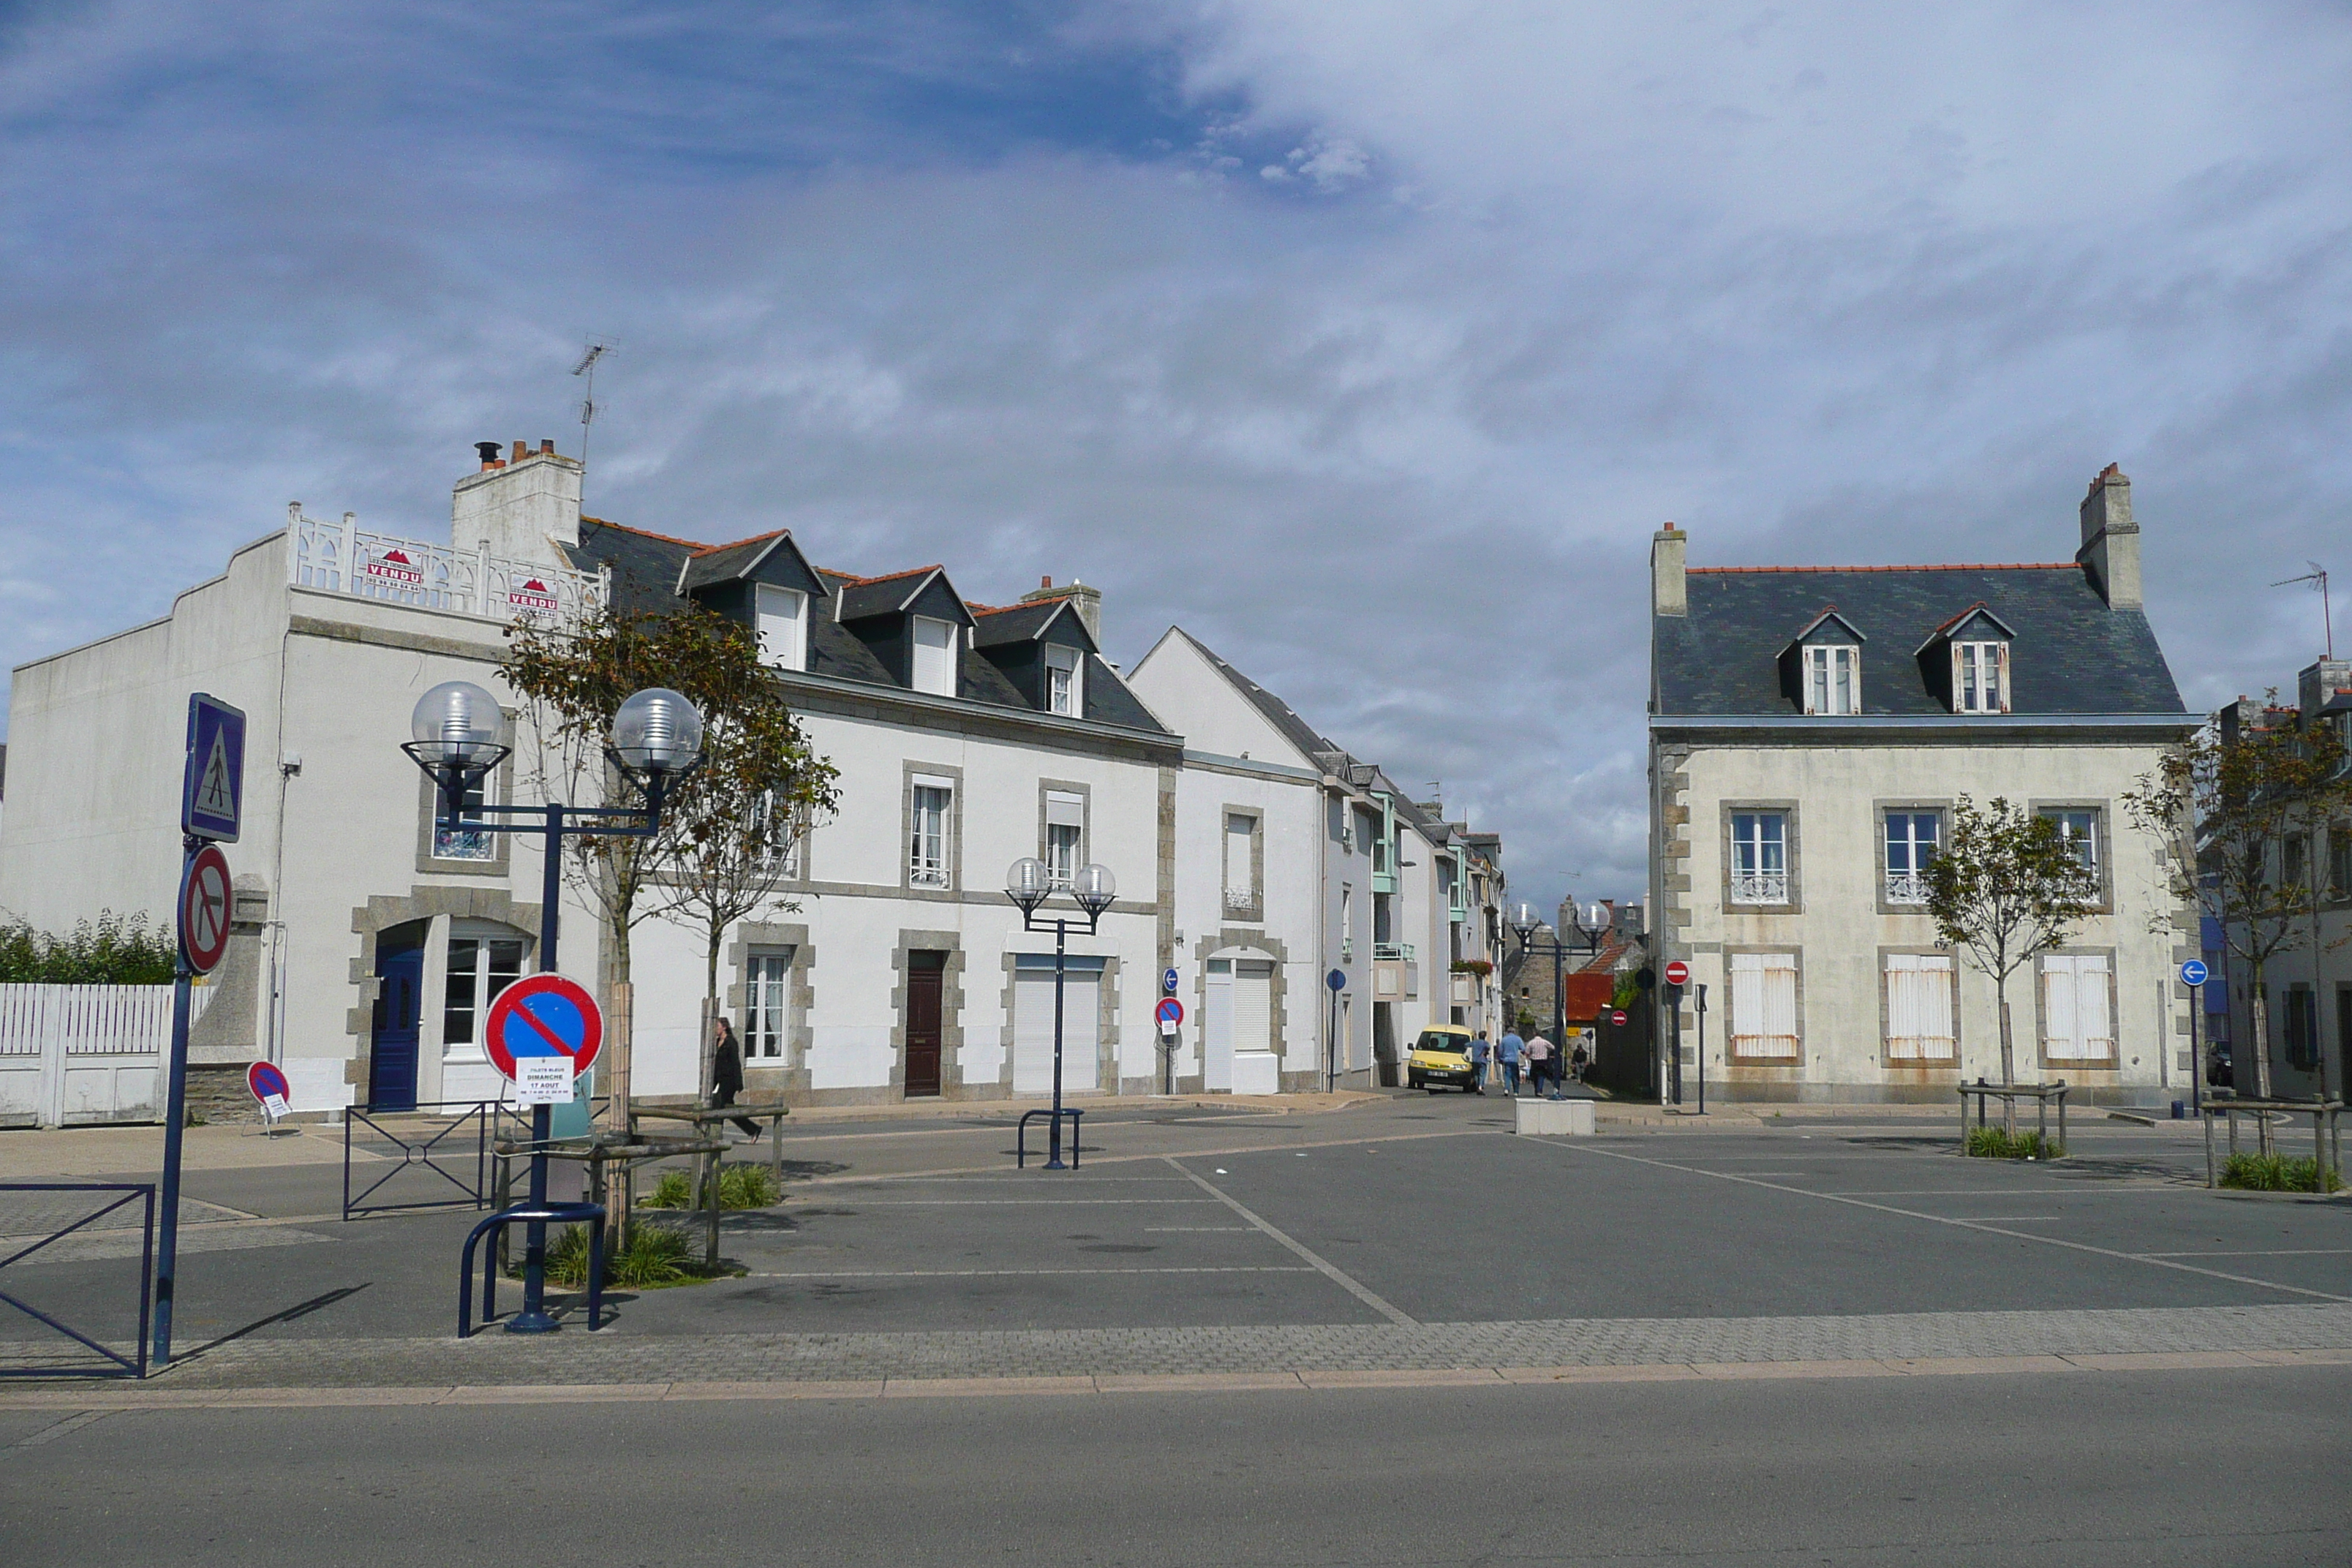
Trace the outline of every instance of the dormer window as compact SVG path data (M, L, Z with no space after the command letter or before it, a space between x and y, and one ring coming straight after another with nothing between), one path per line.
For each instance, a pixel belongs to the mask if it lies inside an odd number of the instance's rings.
M1968 714L1995 714L2010 710L2008 644L1998 641L1964 641L1952 644L1954 712Z
M1858 647L1834 644L1808 646L1805 649L1804 710L1808 714L1853 715L1861 712Z
M1050 712L1071 717L1082 717L1084 710L1082 657L1079 650L1066 646L1048 644L1045 649L1046 710Z
M953 622L918 616L912 617L911 688L916 690L947 698L957 695L957 628Z
M760 660L770 667L791 670L807 669L808 595L800 592L760 584L757 589L757 631Z

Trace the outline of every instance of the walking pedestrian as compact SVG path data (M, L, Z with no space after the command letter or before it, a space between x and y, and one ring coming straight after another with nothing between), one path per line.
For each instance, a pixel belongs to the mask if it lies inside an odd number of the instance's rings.
M723 1109L733 1105L744 1084L740 1049L730 1023L722 1016L714 1021L713 1092L711 1101L712 1109ZM750 1139L755 1140L761 1136L761 1126L747 1117L739 1116L730 1120Z
M1515 1031L1507 1031L1499 1044L1501 1068L1507 1093L1515 1098L1519 1094L1519 1082L1524 1043Z
M1468 1052L1472 1069L1474 1092L1483 1096L1490 1048L1486 1032L1481 1030L1475 1037Z
M1527 1062L1530 1089L1538 1096L1542 1096L1554 1048L1551 1043L1539 1033L1526 1043L1524 1052Z
M1591 1061L1591 1058L1585 1037L1580 1036L1571 1054L1572 1076L1580 1083L1585 1082Z

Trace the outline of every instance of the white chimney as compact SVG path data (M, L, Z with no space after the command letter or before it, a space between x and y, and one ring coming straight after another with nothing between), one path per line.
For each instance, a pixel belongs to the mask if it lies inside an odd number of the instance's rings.
M560 567L572 565L557 545L578 545L583 466L577 460L554 453L552 441L543 441L535 452L518 440L509 458L500 458L497 442L477 443L482 459L480 470L457 481L453 493L452 548L465 552L486 542L491 554L518 562Z
M1687 535L1670 521L1654 536L1651 565L1654 595L1653 616L1685 616L1687 613L1685 570Z

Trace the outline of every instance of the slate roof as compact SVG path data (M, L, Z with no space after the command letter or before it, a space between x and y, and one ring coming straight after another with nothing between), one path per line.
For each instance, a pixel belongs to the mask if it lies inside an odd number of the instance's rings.
M680 584L692 587L726 579L745 569L781 535L773 533L715 548L583 516L580 545L567 550L575 569L591 573L608 563L614 571L613 598L616 609L664 613L678 608ZM904 689L865 643L823 609L809 617L809 673ZM872 579L820 568L818 574L829 593L847 598L853 615L886 613L910 601L941 568L935 564ZM1088 655L1085 719L1165 735L1168 731L1099 656ZM965 700L1035 714L1037 710L987 658L959 658L959 697Z
M1792 639L1831 609L1865 637L1862 667L1865 715L1949 715L1949 707L1931 691L1914 652L1959 616L1981 604L2011 629L2011 714L2179 715L2185 711L2168 667L2142 611L2110 609L2079 566L2063 565L1982 565L1880 568L1693 568L1686 573L1687 616L1652 617L1655 711L1661 715L1787 715L1799 710L1782 689L1779 658Z
M1008 606L969 605L975 616L975 647L989 647L1034 639L1059 614L1068 608L1090 648L1094 646L1091 635L1084 633L1083 619L1077 616L1070 598L1056 598Z

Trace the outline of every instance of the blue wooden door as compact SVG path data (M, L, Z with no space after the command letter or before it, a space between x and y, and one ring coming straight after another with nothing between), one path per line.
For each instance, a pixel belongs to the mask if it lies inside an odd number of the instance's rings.
M379 963L380 991L375 1004L371 1061L369 1102L371 1109L381 1110L414 1110L416 1103L418 1045L424 952L420 946L395 951L383 956Z

